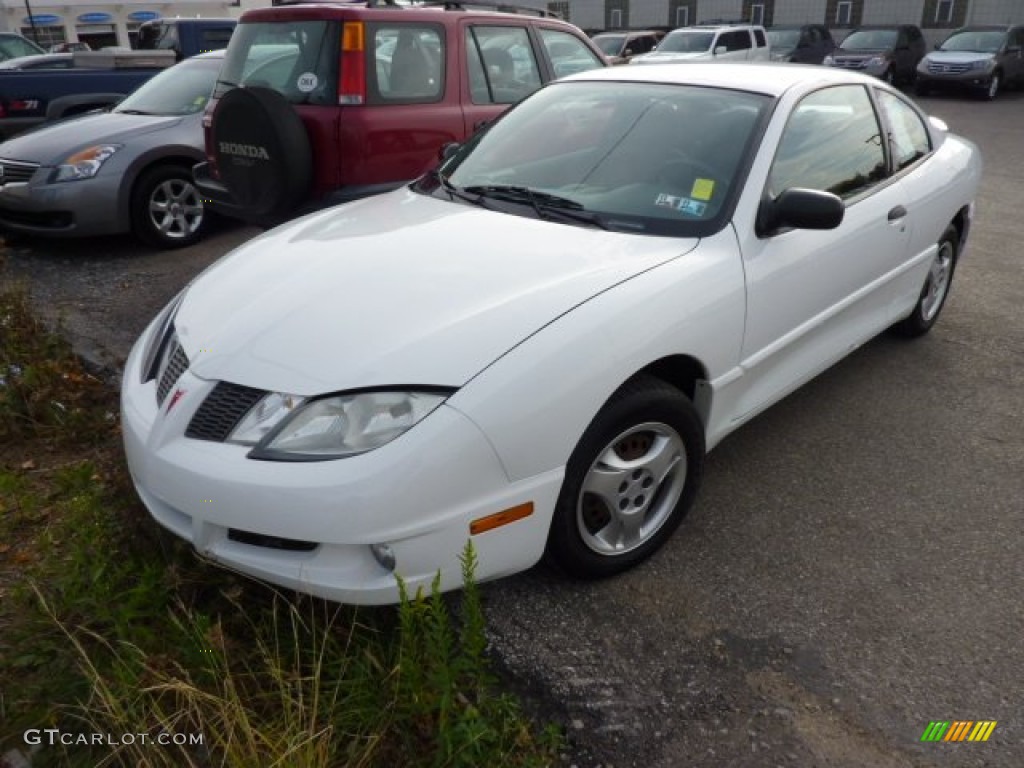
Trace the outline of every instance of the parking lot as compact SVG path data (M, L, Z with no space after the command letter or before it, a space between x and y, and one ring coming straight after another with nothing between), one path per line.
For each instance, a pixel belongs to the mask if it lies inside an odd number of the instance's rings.
M1019 263L1024 224L1019 211L1024 185L1024 92L1010 92L991 104L956 98L922 99L928 109L980 145L987 163L968 254L958 269L949 303L934 333L916 342L880 337L736 433L710 454L701 498L672 541L646 565L607 582L578 583L541 569L491 585L486 591L495 652L522 690L567 725L576 766L1018 766L1024 763L1024 623L1022 543L1024 532L1024 284ZM115 368L151 316L207 263L259 231L224 222L202 243L178 252L145 251L127 237L75 242L11 241L4 257L11 272L28 279L41 310L64 320L82 352ZM921 743L921 735L931 720L998 721L986 743Z

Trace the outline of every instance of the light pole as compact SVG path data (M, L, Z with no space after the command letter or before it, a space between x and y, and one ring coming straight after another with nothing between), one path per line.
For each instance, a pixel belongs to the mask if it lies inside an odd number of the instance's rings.
M27 19L31 27L33 40L38 46L38 35L33 14L32 11L29 0L24 0L27 15Z

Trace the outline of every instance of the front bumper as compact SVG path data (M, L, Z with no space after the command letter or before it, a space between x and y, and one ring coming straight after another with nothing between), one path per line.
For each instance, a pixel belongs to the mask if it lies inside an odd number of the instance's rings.
M989 69L976 69L961 73L936 73L918 68L916 84L921 87L936 90L982 91L987 89L991 83L993 70Z
M375 451L345 459L320 462L274 462L247 459L247 447L185 438L186 425L214 384L184 372L161 408L157 406L154 381L141 383L141 339L126 363L122 392L122 423L127 460L138 494L156 521L192 544L200 554L232 569L290 589L345 603L384 604L399 601L398 579L375 560L369 545L386 543L395 555L396 569L411 595L421 588L428 591L438 573L443 591L462 586L460 555L471 538L479 563L476 578L481 581L514 573L532 566L542 555L565 468L560 468L511 484L493 448L474 423L454 408L443 405L410 431ZM531 516L471 537L469 522L527 502L535 505Z
M128 231L127 221L122 221L118 211L118 198L121 181L120 175L101 172L94 178L67 182L47 183L52 167L40 166L28 181L19 181L0 184L0 230L38 236L69 238L122 233Z

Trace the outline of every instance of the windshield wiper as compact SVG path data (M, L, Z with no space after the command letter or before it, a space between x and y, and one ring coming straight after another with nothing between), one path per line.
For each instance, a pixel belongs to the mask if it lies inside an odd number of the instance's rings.
M552 216L566 220L588 224L604 229L609 229L600 216L591 212L587 212L582 204L573 200L523 186L507 185L477 185L463 188L463 192L499 199L529 204L534 210L539 218L551 220Z
M140 110L130 109L116 109L115 111L121 114L139 115L150 116L154 114L154 113L144 111Z

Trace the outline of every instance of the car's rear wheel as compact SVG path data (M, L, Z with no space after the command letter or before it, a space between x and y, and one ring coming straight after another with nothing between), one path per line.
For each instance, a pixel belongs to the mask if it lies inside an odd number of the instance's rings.
M163 165L147 170L136 182L131 201L131 219L132 231L140 240L155 247L167 249L185 247L197 241L201 236L207 218L201 196L194 183L189 168L173 165Z
M694 501L702 477L705 449L702 423L689 399L676 388L654 377L638 376L619 389L600 411L584 433L568 462L566 475L556 507L546 551L546 559L573 575L589 578L606 576L628 569L658 550L676 529Z
M938 242L936 252L917 303L909 316L892 326L892 331L898 335L909 337L916 337L927 333L936 322L950 291L958 254L959 234L956 228L949 225Z

